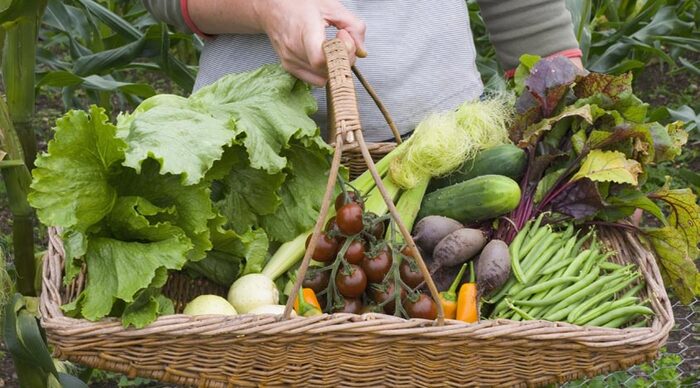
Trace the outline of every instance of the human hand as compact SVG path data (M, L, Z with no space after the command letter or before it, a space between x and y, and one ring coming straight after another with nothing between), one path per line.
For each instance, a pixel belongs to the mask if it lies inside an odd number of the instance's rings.
M322 48L325 37L325 28L332 25L338 29L337 38L344 42L348 50L350 61L352 65L357 57L365 57L364 39L366 27L364 23L350 12L337 0L303 0L299 1L279 0L264 0L257 3L256 10L261 26L269 38L285 69L297 77L317 86L324 86L328 77L327 73L325 55Z

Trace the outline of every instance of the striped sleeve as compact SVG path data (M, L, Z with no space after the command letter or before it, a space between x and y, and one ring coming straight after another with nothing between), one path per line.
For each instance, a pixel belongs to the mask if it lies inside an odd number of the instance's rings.
M181 0L142 0L144 5L151 15L157 20L173 26L178 30L184 32L192 32L185 21L181 7Z
M575 36L571 15L565 4L565 0L477 0L481 10L491 41L495 47L498 60L505 69L512 69L518 65L520 56L527 53L543 56L548 56L556 53L579 49L578 43Z

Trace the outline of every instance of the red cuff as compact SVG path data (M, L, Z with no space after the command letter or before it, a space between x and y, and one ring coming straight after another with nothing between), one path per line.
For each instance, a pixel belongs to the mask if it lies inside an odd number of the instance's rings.
M563 56L569 58L582 58L582 51L577 48L575 49L569 49L554 53L547 57ZM517 68L513 68L505 72L505 76L507 79L513 77Z
M210 39L214 37L205 33L198 28L191 18L189 14L188 7L188 0L180 0L181 10L182 15L185 23L190 30L197 35L204 39Z

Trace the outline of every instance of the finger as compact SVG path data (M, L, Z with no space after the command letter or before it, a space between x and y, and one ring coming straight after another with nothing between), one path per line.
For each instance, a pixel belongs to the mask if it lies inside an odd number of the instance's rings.
M306 55L307 66L311 72L324 75L327 74L325 55L323 51L323 44L325 40L325 30L322 23L318 23L320 25L307 27L303 32L302 38L302 42L304 46L304 51Z
M327 21L338 29L347 31L350 36L354 41L356 49L355 54L361 58L365 57L367 54L364 43L365 41L366 26L364 22L358 18L344 7L340 6L335 9L334 12L326 16Z
M346 30L339 30L336 36L339 39L343 42L347 50L348 54L348 58L351 65L354 65L356 58L356 47L354 41Z
M281 62L283 68L288 72L300 79L316 86L324 86L327 80L327 73L319 73L312 70L309 66L305 59L299 59L292 57L285 57Z
M319 87L324 87L327 82L327 77L321 76L305 69L297 68L293 71L289 71L298 78L304 81L309 83L314 86Z

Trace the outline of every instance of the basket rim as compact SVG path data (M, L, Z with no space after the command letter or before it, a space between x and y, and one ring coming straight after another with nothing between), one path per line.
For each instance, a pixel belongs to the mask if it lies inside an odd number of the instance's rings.
M49 242L43 265L40 305L41 323L49 336L85 338L108 335L117 339L153 336L179 337L185 335L217 336L224 335L239 335L321 334L332 333L367 334L392 337L407 336L424 338L471 338L485 340L495 337L536 342L546 342L555 346L557 340L565 340L558 346L569 347L610 348L626 345L631 353L643 349L660 348L666 340L674 322L670 301L666 292L653 254L645 249L637 238L628 233L612 232L607 237L622 255L627 255L639 266L644 276L651 303L651 307L655 314L650 327L617 329L576 325L564 322L555 322L540 320L516 321L504 319L484 320L472 324L447 319L444 326L437 326L435 321L420 319L408 319L377 313L368 313L361 315L343 313L325 314L313 317L295 317L288 320L280 320L281 316L244 314L235 316L191 316L180 314L162 316L144 328L124 328L118 318L107 318L94 322L83 319L66 317L61 311L63 278L63 248L61 238L55 228L49 228Z

